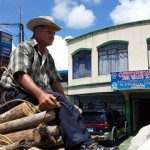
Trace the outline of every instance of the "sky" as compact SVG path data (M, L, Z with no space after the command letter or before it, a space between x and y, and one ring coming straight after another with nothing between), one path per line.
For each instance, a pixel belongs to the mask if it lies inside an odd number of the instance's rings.
M50 16L54 18L55 23L62 27L62 31L56 32L55 39L52 46L49 46L48 48L55 61L56 66L57 70L68 70L68 48L65 40L68 38L74 38L92 31L97 30L116 25L136 21L150 19L150 0L0 0L0 30L10 34L13 36L13 49L18 45L18 39L19 29L17 25L18 23L22 23L24 28L24 40L30 39L33 33L26 28L26 23L31 19L38 16Z

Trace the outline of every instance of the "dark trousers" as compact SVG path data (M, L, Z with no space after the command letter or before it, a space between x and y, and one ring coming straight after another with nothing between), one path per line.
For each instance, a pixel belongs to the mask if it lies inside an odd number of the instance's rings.
M67 150L78 150L81 145L89 145L94 142L91 138L91 137L85 126L84 126L82 118L80 114L73 104L72 104L62 95L56 92L45 90L46 92L55 96L58 102L59 101L61 103L61 107L59 109L55 109L56 117L56 121L60 128L60 132L62 136L65 146ZM38 101L32 96L23 90L18 88L11 88L13 89L9 89L1 98L0 104L2 104L8 101L15 99L21 99L26 100L36 105L38 104ZM0 113L3 113L14 107L19 104L18 102L12 103L10 103L9 106L0 108Z

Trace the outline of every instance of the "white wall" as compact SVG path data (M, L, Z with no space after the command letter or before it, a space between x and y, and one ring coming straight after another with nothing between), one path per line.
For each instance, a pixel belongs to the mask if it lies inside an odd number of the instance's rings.
M129 26L128 24L105 29L101 31L101 30L91 33L89 33L74 39L73 41L69 43L68 48L68 60L69 64L68 68L68 87L72 86L70 87L77 86L73 88L69 88L68 93L69 94L71 95L75 93L76 94L92 93L95 92L95 93L100 92L106 92L111 91L111 90L109 86L101 85L95 85L92 87L88 86L86 87L87 84L106 83L111 81L110 75L106 75L100 76L98 74L98 52L96 47L106 42L108 42L114 40L118 40L127 41L129 42L128 49L128 62L129 68L128 66L129 71L134 70L147 70L148 68L147 47L147 43L146 39L150 37L150 21L146 23L136 23ZM72 55L76 50L82 48L91 48L92 50L92 66L92 76L90 77L75 79L72 78L72 65ZM80 86L81 85L85 85L85 87L83 88Z

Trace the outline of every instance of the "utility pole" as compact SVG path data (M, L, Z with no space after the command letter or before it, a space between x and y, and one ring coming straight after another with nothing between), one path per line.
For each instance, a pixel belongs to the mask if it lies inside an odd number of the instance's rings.
M19 43L23 41L24 41L24 31L23 24L22 23L18 23L19 29Z
M19 38L20 40L19 39L20 43L22 41L24 41L24 31L23 24L21 22L21 5L20 8L20 14L19 19L20 17L19 30Z

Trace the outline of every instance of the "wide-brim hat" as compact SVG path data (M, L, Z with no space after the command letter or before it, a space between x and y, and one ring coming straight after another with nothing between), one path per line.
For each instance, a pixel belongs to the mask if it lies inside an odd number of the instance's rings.
M62 30L61 29L61 27L60 27L54 23L54 19L52 17L48 16L39 16L37 17L36 17L28 21L26 25L29 30L34 31L34 28L40 25L46 25L54 27L56 31Z

